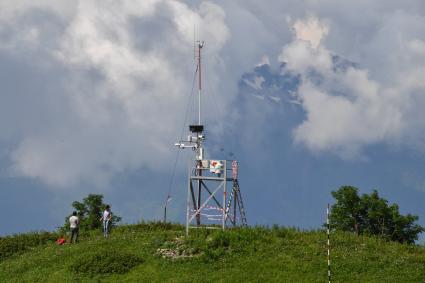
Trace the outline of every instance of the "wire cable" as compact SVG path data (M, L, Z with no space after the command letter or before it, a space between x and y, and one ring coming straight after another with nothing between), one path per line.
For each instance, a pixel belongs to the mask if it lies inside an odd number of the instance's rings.
M186 107L186 110L185 117L182 129L180 133L180 140L182 140L187 121L190 106L193 96L196 79L197 74L198 70L198 65L194 73L191 90ZM167 195L165 203L165 207L166 207L168 202L170 199L171 195L177 166L181 150L178 150L176 154L176 155L172 172L169 183ZM165 221L165 217L164 215L164 219Z

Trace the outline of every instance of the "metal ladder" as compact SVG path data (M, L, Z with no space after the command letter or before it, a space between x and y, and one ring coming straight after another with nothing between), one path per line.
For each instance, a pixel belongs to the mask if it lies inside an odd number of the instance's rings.
M236 204L239 208L239 212L241 219L241 225L243 226L247 226L247 221L244 207L241 193L237 178L236 180L235 178L233 181L233 186L232 191L226 206L226 215L227 213L227 216L234 198L234 207L235 211L234 214L236 214ZM234 219L230 218L229 218L231 222L235 227L236 225L236 215L234 215Z

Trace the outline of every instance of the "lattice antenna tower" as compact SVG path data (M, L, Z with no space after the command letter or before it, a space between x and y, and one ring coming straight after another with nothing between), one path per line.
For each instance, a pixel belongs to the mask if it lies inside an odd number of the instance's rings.
M210 160L204 158L204 148L203 144L205 140L204 130L204 126L201 122L202 98L202 75L201 54L204 47L204 42L199 40L195 42L195 52L196 68L198 84L198 123L189 126L190 135L186 139L174 144L181 149L190 148L195 152L194 161L189 165L188 176L186 217L186 234L188 235L189 229L202 227L209 228L224 229L229 226L247 226L247 221L238 179L238 162L235 160ZM230 195L227 194L230 187Z

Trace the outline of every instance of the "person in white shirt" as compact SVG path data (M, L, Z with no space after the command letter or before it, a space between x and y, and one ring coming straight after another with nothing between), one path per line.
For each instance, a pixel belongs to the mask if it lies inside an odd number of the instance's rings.
M79 218L77 217L77 213L75 210L72 215L69 219L71 234L70 243L74 242L75 244L78 240L79 228Z
M109 205L106 205L105 209L101 218L100 217L100 221L103 221L103 229L104 237L107 238L109 233L110 226L112 218L112 214Z

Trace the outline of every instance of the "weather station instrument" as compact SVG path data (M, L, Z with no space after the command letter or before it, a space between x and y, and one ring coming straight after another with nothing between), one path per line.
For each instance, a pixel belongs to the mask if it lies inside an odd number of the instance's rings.
M201 52L204 47L204 41L196 41L195 49L196 47L195 57L197 66L196 68L198 84L198 119L197 124L189 125L189 134L186 140L182 140L174 145L181 149L192 149L195 153L194 159L190 163L188 171L187 194L186 219L186 235L188 235L190 229L202 228L217 229L226 229L227 227L246 226L247 222L243 201L238 179L239 167L237 160L217 159L205 159L204 148L205 135L201 117L202 79Z

